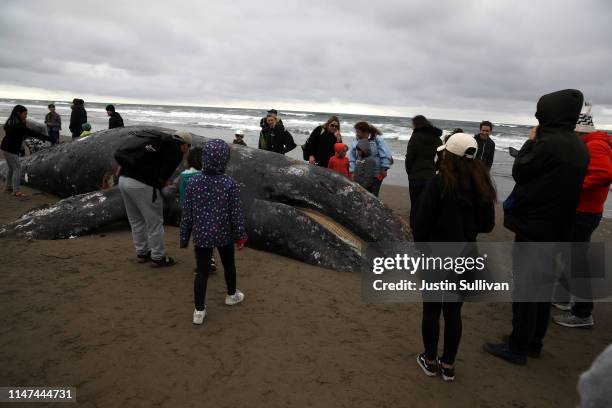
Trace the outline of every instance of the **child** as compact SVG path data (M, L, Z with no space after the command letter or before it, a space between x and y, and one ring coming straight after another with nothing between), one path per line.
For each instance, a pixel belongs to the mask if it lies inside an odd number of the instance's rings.
M230 147L221 139L214 139L206 143L202 156L202 172L192 177L187 187L182 209L182 215L180 227L180 248L186 248L192 233L197 265L197 271L194 281L194 297L195 309L193 315L193 324L202 324L206 315L205 300L208 276L210 271L210 261L214 247L218 249L224 269L227 288L226 305L234 305L244 300L244 294L236 288L236 272L234 254L234 242L241 250L247 240L241 204L239 187L233 178L224 174L230 153Z
M328 163L328 168L333 170L343 175L348 178L349 176L349 160L346 155L348 148L345 144L341 143L334 143L335 156L331 157Z
M179 202L182 207L185 197L185 193L190 179L201 172L202 168L202 147L194 147L189 150L185 163L185 170L181 172L174 185L178 184L179 190ZM216 272L216 263L213 255L211 253L211 268L210 272ZM197 267L195 272L197 273Z
M186 189L189 181L192 177L201 172L202 168L202 147L192 147L187 154L185 165L185 170L180 173L179 178L179 202L182 206L183 201L184 203Z
M80 135L81 138L85 138L89 136L91 133L91 126L89 123L86 123L82 124L82 132Z
M374 194L376 172L375 174L376 161L375 158L371 156L370 145L369 141L367 139L363 139L358 142L356 149L358 156L358 158L355 165L354 180L372 194Z
M451 136L446 143L437 149L443 153L439 172L429 181L416 204L413 230L414 242L451 242L466 243L475 242L478 234L490 232L495 224L495 210L496 192L488 171L480 160L475 159L478 146L473 136L463 133L456 133ZM455 377L455 360L462 332L462 321L461 317L462 295L454 296L441 295L429 292L423 292L422 335L425 351L417 357L417 363L427 376L436 376L439 372L445 381L453 381ZM444 343L442 356L438 359L437 347L440 333L440 315L444 315Z
M237 145L247 146L243 139L244 137L244 132L241 130L237 130L235 133L235 138L233 142L233 144L239 144Z

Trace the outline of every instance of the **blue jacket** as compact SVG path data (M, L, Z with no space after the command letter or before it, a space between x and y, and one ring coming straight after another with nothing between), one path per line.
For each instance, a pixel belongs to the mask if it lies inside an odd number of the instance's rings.
M375 136L374 138L370 137L369 139L371 155L376 161L375 174L379 174L381 170L386 170L390 168L393 163L392 154L390 149L382 137ZM352 142L349 152L349 173L355 173L356 162L358 158L356 148L359 141L360 140L356 139Z
M230 148L225 142L219 139L215 139L208 142L203 151L202 157L203 167L202 172L192 177L188 183L182 209L182 214L180 228L180 247L186 247L192 234L194 246L208 248L224 246L243 239L247 237L245 229L239 188L234 179L224 173L229 158Z

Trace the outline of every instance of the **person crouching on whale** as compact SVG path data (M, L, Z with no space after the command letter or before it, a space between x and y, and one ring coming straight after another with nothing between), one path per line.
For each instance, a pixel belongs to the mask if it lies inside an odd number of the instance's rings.
M234 243L240 251L247 240L239 187L233 178L224 173L230 154L230 146L220 139L214 139L206 143L202 156L202 172L192 177L187 187L182 209L180 228L180 248L186 248L192 235L196 258L197 270L194 281L194 297L195 309L193 315L193 324L202 324L206 314L205 298L208 278L211 267L210 261L214 248L218 249L223 266L227 288L226 305L234 305L244 300L244 294L236 288L236 272L234 252Z
M21 175L21 165L19 160L19 156L24 139L28 136L53 143L54 139L51 137L35 131L27 127L26 120L28 111L23 105L16 105L4 125L5 135L0 145L2 151L6 161L8 170L6 177L6 185L4 191L12 194L17 197L23 197L26 195L20 191Z
M119 147L115 153L115 159L120 166L118 186L124 202L139 263L146 263L151 261L151 267L164 267L176 265L176 260L166 255L164 242L163 213L163 201L161 189L166 186L167 182L183 159L183 155L188 151L192 140L191 134L185 131L176 131L171 135L151 135L145 132L126 139Z
M430 180L416 203L413 231L415 242L456 242L460 243L475 242L478 233L487 233L493 229L495 222L495 210L496 192L487 169L480 161L475 159L478 146L473 136L463 133L458 133L451 136L446 143L438 148L443 154L439 173L434 176ZM417 357L417 363L427 376L436 376L439 372L445 381L453 381L455 377L455 360L462 332L461 308L463 302L432 300L427 298L428 293L423 293L422 335L425 351ZM438 360L437 348L439 337L440 313L444 315L444 352Z

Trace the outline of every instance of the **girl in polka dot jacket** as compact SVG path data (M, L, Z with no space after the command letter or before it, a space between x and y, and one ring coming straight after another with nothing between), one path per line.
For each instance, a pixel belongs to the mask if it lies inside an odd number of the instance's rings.
M236 272L234 254L234 242L240 250L247 240L240 197L240 190L234 179L224 173L230 154L230 147L221 139L214 139L205 144L202 155L202 172L192 177L188 184L182 209L182 215L180 227L180 247L186 248L192 234L195 249L197 268L194 281L194 293L195 309L193 317L193 324L201 324L206 315L205 304L206 287L211 266L210 261L214 248L218 248L224 270L227 287L226 305L234 305L244 300L244 294L236 289Z

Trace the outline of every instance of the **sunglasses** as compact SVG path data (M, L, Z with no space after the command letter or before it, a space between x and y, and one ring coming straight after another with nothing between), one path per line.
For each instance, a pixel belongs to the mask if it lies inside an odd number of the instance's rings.
M329 127L338 128L339 125L337 124L330 124Z

